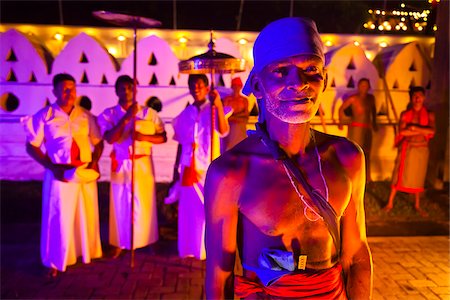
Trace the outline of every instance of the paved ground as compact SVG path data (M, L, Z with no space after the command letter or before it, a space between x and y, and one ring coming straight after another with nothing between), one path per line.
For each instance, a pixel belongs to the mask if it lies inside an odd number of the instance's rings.
M204 295L204 262L189 258L184 259L177 257L176 246L176 232L172 222L177 217L170 207L162 208L167 221L160 226L161 240L152 247L140 249L135 252L135 267L130 269L130 254L126 253L116 260L98 259L89 264L77 263L55 279L46 278L39 256L40 202L36 190L41 188L38 183L2 183L1 187L1 294L0 299L202 299ZM450 299L450 269L448 232L440 235L441 230L431 229L423 232L436 231L436 236L385 237L369 237L374 263L374 299ZM102 240L107 240L107 201L100 199L100 215ZM421 226L426 223L410 223L415 227ZM101 186L101 190L107 189Z
M127 253L115 260L100 259L88 264L77 263L55 279L47 279L39 259L39 224L13 224L1 229L9 232L8 237L2 236L1 255L1 299L159 299L202 299L204 295L204 262L190 258L182 259L176 256L176 240L166 239L159 242L153 247L135 251L135 268L130 268L130 254ZM447 236L433 236L429 237L370 237L369 242L372 250L374 263L374 299L450 299L450 291L449 240Z

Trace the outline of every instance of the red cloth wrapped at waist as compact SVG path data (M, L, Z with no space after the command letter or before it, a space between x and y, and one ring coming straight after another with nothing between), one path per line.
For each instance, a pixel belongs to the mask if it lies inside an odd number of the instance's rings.
M235 276L234 292L237 297L245 298L253 294L273 296L276 297L282 297L302 299L309 298L328 300L331 299L340 300L346 300L347 298L342 275L342 265L338 264L329 269L321 270L309 270L299 273L291 273L283 276L269 286L265 286L261 283L241 276Z
M371 128L371 125L366 123L354 122L352 122L351 121L350 126L355 127L370 128Z

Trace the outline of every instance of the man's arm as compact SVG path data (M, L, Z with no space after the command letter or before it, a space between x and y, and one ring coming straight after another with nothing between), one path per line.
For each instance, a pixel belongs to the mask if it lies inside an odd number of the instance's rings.
M207 254L206 267L206 299L229 299L234 297L233 278L233 273L235 261L238 214L238 196L241 184L237 184L236 177L231 174L224 174L226 161L219 159L212 163L208 171L205 186L205 205L206 227L206 250Z
M167 136L165 131L161 133L159 133L152 135L147 135L140 133L136 131L134 134L134 139L140 141L145 141L150 142L154 144L161 144L166 142L167 140Z
M218 130L221 136L225 136L229 131L229 125L228 121L225 117L223 106L223 105L220 99L220 96L217 90L213 89L215 90L210 91L209 95L210 99L213 99L212 103L216 106L217 112Z
M351 195L347 206L341 219L342 252L341 261L346 277L346 289L349 299L371 299L373 280L372 258L367 241L364 206L365 177L365 164L364 155L361 149L353 143L347 142L338 151L339 158L351 182Z
M126 113L114 127L109 130L105 132L103 138L110 144L112 144L116 142L122 137L125 127L128 123L132 121L133 117L135 116L139 109L139 107L138 103L134 103L133 105L129 107Z
M27 142L26 145L26 150L27 152L31 157L45 168L51 170L54 175L55 178L61 181L65 181L64 178L64 173L69 167L61 165L53 164L48 156L44 154L40 148L36 147L31 144Z
M353 96L351 96L351 97L344 101L343 102L339 109L339 122L338 127L341 131L343 128L344 120L346 119L345 112L344 114L345 109L349 107L352 104L353 100Z
M92 160L89 164L87 168L90 168L95 170L99 173L99 169L98 162L101 157L104 147L104 143L102 139L101 141L94 146L94 150L92 154Z
M374 131L378 131L377 117L376 104L375 98L373 95L369 94L370 95L371 103L371 111L372 127Z

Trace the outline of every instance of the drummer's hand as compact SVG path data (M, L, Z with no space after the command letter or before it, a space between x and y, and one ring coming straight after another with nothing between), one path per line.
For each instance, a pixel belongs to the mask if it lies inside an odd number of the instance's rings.
M217 107L221 107L223 106L222 103L219 93L216 89L212 89L214 90L210 90L209 95L209 99L211 103Z

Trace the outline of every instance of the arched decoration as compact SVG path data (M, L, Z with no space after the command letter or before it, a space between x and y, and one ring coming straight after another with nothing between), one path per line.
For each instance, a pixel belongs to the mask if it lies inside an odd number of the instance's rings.
M8 74L6 78L6 81L11 82L17 82L17 78L13 70L11 69Z
M330 87L335 88L336 86L335 79L334 78L331 80Z
M76 78L80 78L85 79L84 83L88 83L96 85L101 85L105 76L108 82L114 82L117 76L116 62L103 46L102 46L92 37L84 33L81 33L70 40L64 48L55 59L53 68L52 75L63 72L69 73Z
M158 85L163 86L170 86L173 79L177 86L187 85L187 75L183 75L177 78L178 72L178 59L174 54L168 43L164 40L154 35L152 35L140 40L137 45L137 76L138 82L145 83L150 83L155 80L151 77L156 76ZM134 51L123 61L121 69L118 75L126 74L131 76L133 73L133 69ZM163 61L165 64L157 63Z
M355 64L352 56L351 58L348 65L347 66L347 70L354 70L356 69Z
M11 48L7 56L6 61L11 62L17 62L17 58L13 49Z
M79 105L85 109L89 111L92 109L92 102L90 98L84 95L80 97Z
M156 76L156 74L153 74L151 79L149 83L149 85L158 85L158 80Z
M48 71L51 67L52 61L53 59L46 48L45 48L39 43L35 41L29 36L22 33L14 29L10 29L5 32L0 34L0 82L3 81L17 82L24 83L29 82L33 72L36 82L43 83L50 83Z
M83 83L88 84L89 82L88 75L87 77L86 71L84 71L81 78L80 82Z
M0 107L3 111L8 112L14 112L19 106L20 102L19 100L14 94L10 93L6 93L2 95L0 99Z
M146 106L151 108L155 110L157 112L161 112L161 111L163 107L161 100L157 97L155 96L151 96L146 102Z
M104 73L102 76L101 84L108 84L108 81Z
M155 53L151 53L150 59L149 60L148 65L154 66L158 64L157 60L154 54Z
M29 82L37 82L36 78L33 71L32 73L31 71L31 74Z
M224 87L225 85L224 81L223 74L220 74L219 79L217 83L218 86Z
M80 63L88 63L89 61L84 52L83 51L80 59Z
M352 76L350 76L349 80L346 87L349 88L355 88L355 85L354 80Z
M399 87L398 80L395 80L393 85L392 88L394 89L398 89Z

